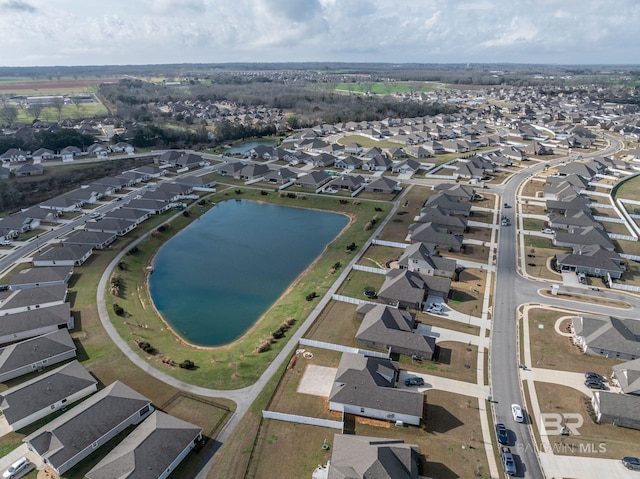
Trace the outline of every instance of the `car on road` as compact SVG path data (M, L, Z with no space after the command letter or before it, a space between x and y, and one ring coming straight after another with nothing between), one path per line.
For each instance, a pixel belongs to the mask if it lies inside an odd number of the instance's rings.
M606 385L600 381L599 381L592 379L586 379L584 385L591 389L598 389L603 390L608 389Z
M101 213L97 212L92 212L90 215L90 217L96 219L101 217L102 216Z
M410 377L405 380L405 385L408 386L424 386L425 383L423 378L419 377Z
M509 441L508 435L506 427L503 423L498 423L500 424L496 424L496 432L498 443L502 445L508 445Z
M511 207L508 203L504 203L504 208L511 208Z
M6 240L0 240L0 246L8 246L12 245L12 242L10 240Z
M503 466L505 473L511 476L516 474L517 470L516 469L515 461L513 455L508 447L502 445L501 450L501 455Z
M505 219L501 221L501 225L504 226L509 226L510 224L508 220Z
M585 372L585 379L588 380L595 380L601 382L607 382L607 379L603 376L597 373L593 372Z
M553 230L549 228L543 228L542 230L541 228L541 233L546 234L554 234L554 230Z
M622 458L622 462L624 466L628 469L633 470L640 470L640 458L628 456Z
M523 423L524 421L524 414L522 409L520 405L518 404L511 404L511 409L513 417L516 422Z
M3 479L8 479L16 477L16 475L23 471L30 463L26 457L22 457L11 465L3 474Z

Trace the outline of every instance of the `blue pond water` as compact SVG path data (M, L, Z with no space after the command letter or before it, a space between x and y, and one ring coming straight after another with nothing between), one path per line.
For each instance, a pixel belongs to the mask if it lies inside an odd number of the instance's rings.
M275 140L255 140L257 141L252 141L244 143L236 147L231 148L226 151L225 154L240 154L245 152L259 145L272 146L275 144Z
M149 279L150 292L156 307L178 334L191 343L207 346L224 345L242 336L279 297L296 278L311 264L348 223L348 218L340 214L245 201L230 200L219 204L170 240L160 249L154 261L154 270Z

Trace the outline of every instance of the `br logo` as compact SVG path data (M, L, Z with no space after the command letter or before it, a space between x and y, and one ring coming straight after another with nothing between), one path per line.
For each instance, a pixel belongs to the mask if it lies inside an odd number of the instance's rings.
M546 432L547 435L569 435L580 436L579 428L583 425L584 420L581 414L577 413L540 413L539 429Z

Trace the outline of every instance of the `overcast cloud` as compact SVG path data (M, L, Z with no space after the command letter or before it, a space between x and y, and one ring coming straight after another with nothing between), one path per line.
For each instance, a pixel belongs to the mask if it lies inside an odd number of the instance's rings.
M0 66L52 65L251 62L308 61L454 63L508 62L512 63L639 64L640 26L640 9L636 0L412 0L115 0L107 2L80 0L0 0Z

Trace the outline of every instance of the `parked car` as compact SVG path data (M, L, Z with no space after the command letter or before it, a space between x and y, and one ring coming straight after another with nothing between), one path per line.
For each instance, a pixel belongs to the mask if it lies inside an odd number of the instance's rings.
M516 404L512 404L511 407L513 417L516 422L523 423L524 421L524 414L522 409L520 405Z
M508 435L506 427L503 423L498 423L500 424L496 424L496 432L498 443L504 445L508 445L509 441Z
M501 223L502 226L508 226L510 225L509 221L505 219L506 220L502 220Z
M429 303L431 304L427 307L426 312L434 314L441 314L443 313L442 304L440 303Z
M554 231L552 229L548 228L543 228L542 230L541 228L541 233L548 234L554 234Z
M419 377L410 377L405 380L405 385L408 386L424 386L425 383L423 378Z
M509 208L511 207L508 203L504 203L504 208Z
M0 246L8 246L12 245L12 242L9 240L3 239L5 240L0 240Z
M590 380L595 380L601 382L607 382L607 379L603 376L597 373L593 372L586 372L585 375L585 379Z
M3 474L3 479L10 479L16 477L16 475L22 471L27 468L30 463L26 457L22 457L11 465Z
M598 389L603 390L608 389L606 385L600 381L599 381L592 379L586 379L584 385L591 389Z
M628 469L633 470L640 470L640 459L636 457L627 456L622 458L622 462L624 466Z
M501 456L504 470L507 474L511 476L516 474L516 468L515 461L513 455L508 447L502 445L501 450Z

